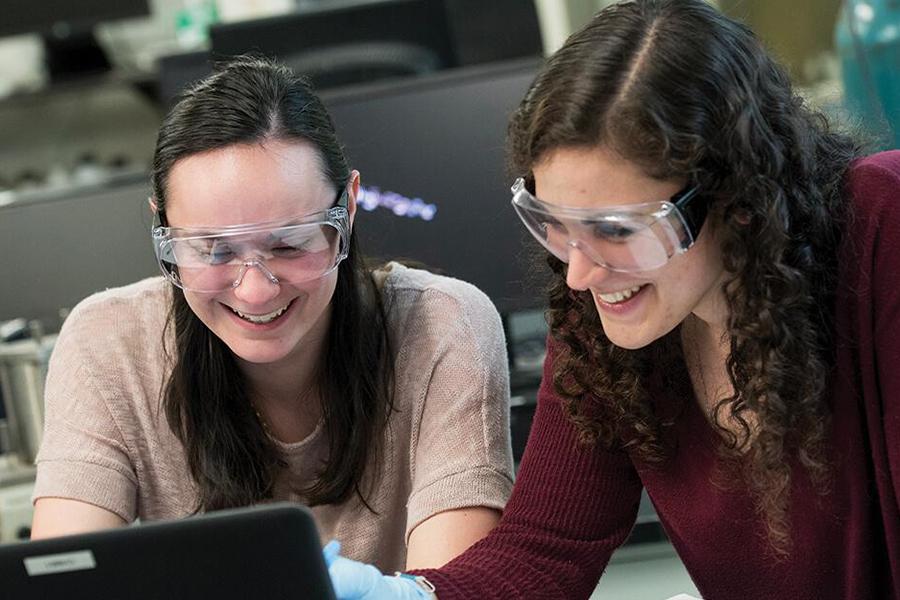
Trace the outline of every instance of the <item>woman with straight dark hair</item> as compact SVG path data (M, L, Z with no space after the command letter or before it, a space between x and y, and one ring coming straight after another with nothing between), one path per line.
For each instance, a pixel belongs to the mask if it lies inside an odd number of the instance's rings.
M349 554L389 570L441 565L485 534L495 523L511 489L512 465L508 424L508 370L500 316L485 295L461 281L390 263L373 271L365 267L354 233L360 174L349 168L327 112L304 79L269 61L242 57L187 91L165 119L158 137L152 176L153 244L164 276L94 295L72 311L55 345L46 386L46 433L38 456L33 537L43 537L279 500L309 503L323 536L340 538Z
M514 178L513 204L524 224L546 250L555 281L550 292L548 353L534 423L512 496L496 530L441 570L417 572L419 579L363 577L367 569L327 552L340 598L388 598L428 595L418 584L426 580L439 598L588 598L615 549L626 540L634 524L642 488L646 490L671 541L704 599L900 599L900 152L861 157L858 143L834 130L795 93L785 72L773 62L752 32L701 0L636 0L607 7L548 60L510 122L508 146Z

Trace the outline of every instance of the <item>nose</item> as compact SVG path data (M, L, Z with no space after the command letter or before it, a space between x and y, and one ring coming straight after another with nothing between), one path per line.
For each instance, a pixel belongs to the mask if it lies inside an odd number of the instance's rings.
M600 281L608 275L609 271L598 264L577 247L570 247L568 254L568 259L566 277L567 284L572 290L583 291Z
M277 296L280 292L280 285L275 278L261 262L250 261L243 266L238 278L238 284L234 289L235 296L243 302L250 306L266 304Z

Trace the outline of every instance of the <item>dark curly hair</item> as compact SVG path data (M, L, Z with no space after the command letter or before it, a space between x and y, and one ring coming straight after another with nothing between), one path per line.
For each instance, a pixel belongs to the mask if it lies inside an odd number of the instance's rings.
M608 147L639 166L651 178L693 180L710 199L707 226L715 230L727 275L723 290L729 309L730 354L726 366L735 393L717 403L713 420L723 436L723 464L739 466L766 524L768 538L776 556L791 552L789 504L793 464L801 464L822 494L828 492L830 471L827 450L830 421L824 386L833 364L833 306L838 244L847 209L843 197L843 175L862 150L850 136L832 131L824 116L809 109L793 91L790 80L747 27L728 18L702 0L638 0L615 4L601 11L548 60L510 121L508 143L510 171L525 176L533 188L533 166L559 148ZM553 380L584 440L628 449L642 459L661 465L676 450L667 433L678 414L667 407L654 407L650 391L661 371L674 373L672 385L687 378L679 328L641 350L627 350L614 346L604 333L589 292L571 291L565 284L565 264L549 256L552 272L548 321L562 349ZM724 426L728 421L739 424L738 434Z

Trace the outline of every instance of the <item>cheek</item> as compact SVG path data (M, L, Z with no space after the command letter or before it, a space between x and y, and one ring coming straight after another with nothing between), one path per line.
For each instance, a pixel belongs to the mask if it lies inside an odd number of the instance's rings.
M695 277L697 281L701 282L706 289L721 278L722 273L724 269L722 259L721 251L717 241L714 237L708 235L698 240L697 247L698 251L694 263Z
M219 301L219 295L209 295L199 294L195 292L184 292L185 299L194 314L213 334L222 339L233 326L229 316L224 308Z
M335 272L326 277L300 286L295 286L293 292L305 303L304 311L316 311L320 310L329 304L333 298L336 287L337 279L337 273Z
M214 308L217 303L214 296L185 291L184 294L185 299L195 315L208 325Z
M664 287L664 296L667 300L667 312L678 318L685 318L709 292L712 286L720 279L722 272L721 256L716 245L708 237L701 239L687 252L672 259L666 272L659 282L661 288Z

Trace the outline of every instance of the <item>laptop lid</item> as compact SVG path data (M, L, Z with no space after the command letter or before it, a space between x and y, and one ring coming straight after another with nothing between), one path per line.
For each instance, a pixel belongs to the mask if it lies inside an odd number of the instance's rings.
M312 515L306 507L294 504L279 503L217 512L172 521L156 522L78 535L10 544L0 547L0 597L20 600L43 599L90 600L194 600L201 598L245 600L249 598L328 600L335 599L321 549L320 541Z

